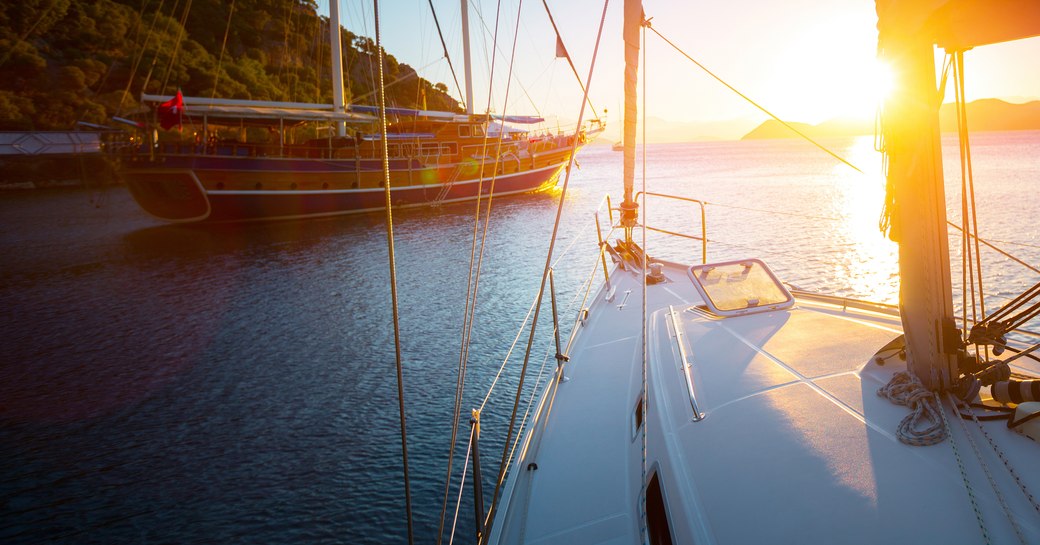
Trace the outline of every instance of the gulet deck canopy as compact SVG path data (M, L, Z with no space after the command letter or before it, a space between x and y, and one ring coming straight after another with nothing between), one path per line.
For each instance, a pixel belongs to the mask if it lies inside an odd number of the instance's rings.
M189 117L207 116L211 121L228 120L258 120L315 121L344 122L358 124L375 123L378 119L378 107L366 105L349 105L346 112L337 112L333 104L269 101L260 101L237 99L212 99L184 96L183 101L186 107L185 114ZM421 118L433 121L452 122L470 122L474 116L441 111L404 108L385 108L386 113L393 116ZM544 118L540 116L491 114L476 117L517 124L534 124L544 122ZM165 102L173 98L173 95L158 95L142 94L142 102L155 104Z
M363 113L349 111L345 112L335 112L332 105L294 102L259 101L232 99L210 99L184 96L183 101L185 108L185 116L192 118L206 117L213 122L224 120L251 120L274 121L280 120L294 122L314 121L343 122L358 124L368 124L377 121L376 117ZM143 94L142 103L159 103L170 100L173 96Z

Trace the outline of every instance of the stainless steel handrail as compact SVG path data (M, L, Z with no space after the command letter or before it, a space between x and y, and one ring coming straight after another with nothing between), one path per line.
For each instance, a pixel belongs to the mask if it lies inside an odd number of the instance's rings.
M700 208L701 220L701 237L697 237L690 235L686 235L652 227L644 223L644 229L660 232L671 235L702 241L702 264L707 264L707 245L708 239L706 235L706 219L705 208L706 202L701 200L665 194L639 191L634 198L638 201L641 195L652 196L694 203L698 204Z
M691 373L692 363L688 359L685 347L685 335L681 327L681 320L677 311L674 306L669 305L669 311L676 337L676 343L678 348L691 406L693 413L693 421L698 421L703 420L705 416L699 409L696 397L693 380Z

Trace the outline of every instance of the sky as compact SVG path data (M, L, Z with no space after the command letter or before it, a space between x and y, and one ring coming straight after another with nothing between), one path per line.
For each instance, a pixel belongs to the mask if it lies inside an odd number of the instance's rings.
M644 9L654 28L720 77L785 120L815 124L833 118L872 118L887 76L875 59L877 34L874 2L867 0L644 0ZM576 121L582 92L565 59L555 57L555 37L541 0L502 0L491 111L513 114L537 114L563 126ZM648 125L662 140L670 128L698 138L736 138L767 117L692 64L654 34L647 33L645 66L639 67L646 80ZM386 50L433 82L443 82L458 95L437 35L428 0L383 0L380 4L382 42ZM995 97L1019 103L1040 98L1040 72L1028 68L1026 60L1040 58L1040 37L966 52L968 100ZM589 94L596 112L617 128L623 100L622 83L621 0L610 0ZM547 0L583 82L587 77L604 3L600 0ZM478 112L488 107L490 61L497 0L471 0L469 13L474 73L474 104ZM448 47L463 89L460 0L433 0ZM374 37L372 0L340 0L341 23L353 32ZM515 35L517 46L512 69L514 85L505 90ZM319 11L327 13L329 0L320 0Z

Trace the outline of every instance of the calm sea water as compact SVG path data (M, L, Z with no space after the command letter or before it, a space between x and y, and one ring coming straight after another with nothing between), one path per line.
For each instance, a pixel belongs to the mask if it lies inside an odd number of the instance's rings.
M0 543L402 543L406 536L385 232L382 215L217 227L162 226L138 210L122 187L98 194L85 191L0 193L0 339ZM876 230L883 190L879 160L870 138L826 142L868 174L860 175L800 141L777 141L650 145L647 190L706 200L710 260L761 257L785 280L799 287L879 301L897 301L896 248ZM474 214L472 204L395 213L405 390L416 534L421 543L435 542L444 488ZM559 191L498 200L491 215L463 405L466 411L480 404L536 293ZM1035 183L1040 132L979 134L973 148L982 235L1032 264L1040 264ZM604 146L584 149L569 189L557 252L558 290L567 323L597 254L591 212L605 193L620 194L620 155ZM486 491L492 487L521 364L514 356L484 411L482 446ZM1017 294L1037 280L1037 275L987 250L986 286L994 301ZM687 232L699 231L699 209L652 198L644 212L651 226ZM701 260L699 242L651 236L650 254L687 263ZM959 224L957 143L951 140L947 159L951 220ZM472 543L473 513L469 490L465 490L456 539ZM547 365L547 342L533 350L530 381ZM454 509L460 459L456 459L448 522Z

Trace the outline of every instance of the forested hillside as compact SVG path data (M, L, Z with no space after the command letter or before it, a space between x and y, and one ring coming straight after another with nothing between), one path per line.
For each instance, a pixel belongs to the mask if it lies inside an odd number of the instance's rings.
M137 109L141 93L172 94L179 88L188 96L331 103L331 75L328 19L317 14L317 4L312 0L25 0L0 3L0 130L66 130L79 121L106 124L112 115L125 115ZM412 68L385 54L385 82L398 82L386 88L388 104L403 107L424 107L432 109L459 111L459 104L446 93L448 87L418 78ZM373 85L377 51L372 40L341 29L344 51L344 70L348 95L365 104L374 104Z

